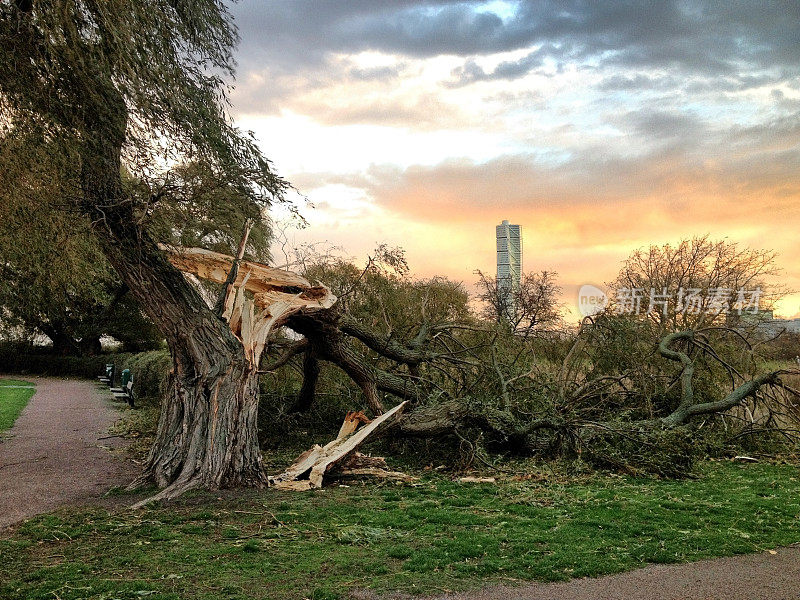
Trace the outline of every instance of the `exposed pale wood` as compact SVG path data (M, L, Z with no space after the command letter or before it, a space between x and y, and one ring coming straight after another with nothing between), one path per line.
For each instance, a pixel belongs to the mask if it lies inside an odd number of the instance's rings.
M367 438L374 435L383 427L399 418L407 402L403 402L348 435L338 437L320 449L317 446L303 453L287 471L274 478L277 487L284 489L302 490L322 487L325 476L332 471L334 467L347 460ZM288 485L288 482L299 479L306 480L306 472L308 485ZM351 422L359 424L361 420L351 416L359 413L348 413ZM366 469L378 469L374 466L367 466ZM308 464L313 463L309 471ZM349 422L346 418L345 424Z
M192 273L202 279L206 279L220 283L225 283L234 259L231 256L200 248L179 248L161 245L171 263L183 272ZM309 281L295 273L271 267L257 262L242 260L239 265L239 269L234 286L241 286L247 276L246 289L254 293L260 293L283 288L298 288L300 292L312 287Z
M309 472L319 458L322 453L323 449L320 445L314 445L313 447L301 454L289 468L283 473L273 479L276 485L297 479Z
M178 248L162 246L172 264L182 271L201 278L225 284L229 277L234 280L225 293L222 317L228 320L231 330L242 342L249 360L254 366L258 365L270 334L274 329L284 324L289 317L301 311L310 312L331 308L337 299L326 286L312 286L310 282L297 274L251 261L239 260L235 280L231 272L237 261L234 257L199 248Z
M231 329L235 332L239 330L241 322L241 315L246 297L245 294L245 287L249 274L245 277L243 285L238 287L235 295L234 300L229 312L227 311L223 314L223 318L229 321Z
M245 298L243 303L239 331L239 335L246 352L250 354L250 358L254 365L257 365L252 356L253 348L253 329L256 319L253 303L250 299Z
M418 478L412 476L402 472L372 467L366 467L362 468L337 470L334 474L337 479L342 479L366 477L372 477L382 479L386 479L398 481L416 481Z
M738 455L733 458L734 461L747 462L759 462L759 459L753 457L741 455Z
M322 487L324 474L336 463L358 448L369 436L377 432L381 426L389 423L399 417L408 401L404 401L347 437L335 440L324 447L322 455L310 472L309 479L314 487Z
M279 490L288 491L307 491L313 489L313 487L310 481L306 479L306 480L277 481L274 483L274 487Z
M340 439L353 433L360 425L369 423L370 419L361 411L349 411L346 415L339 431L336 439Z

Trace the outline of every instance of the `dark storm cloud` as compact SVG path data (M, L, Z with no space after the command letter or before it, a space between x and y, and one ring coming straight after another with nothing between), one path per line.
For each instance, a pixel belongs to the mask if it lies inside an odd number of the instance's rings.
M684 72L733 76L744 70L783 67L796 74L800 53L800 3L732 1L596 2L561 0L518 2L512 15L505 18L491 12L484 2L356 0L308 0L263 2L252 0L236 5L233 10L243 37L240 59L245 70L259 66L290 68L321 66L327 53L349 53L372 50L414 57L427 57L445 54L471 57L499 52L530 48L532 53L517 64L502 64L486 78L518 77L539 66L545 55L557 61L594 60L605 64L639 68L673 68Z
M288 68L318 64L329 53L353 53L368 49L417 57L425 57L446 54L472 55L524 47L530 37L525 21L519 18L505 24L496 14L480 9L483 3L424 0L413 2L405 1L361 0L343 2L339 0L302 0L290 2L261 2L250 0L234 6L233 11L242 36L241 59L245 66L256 64L266 59L270 64Z

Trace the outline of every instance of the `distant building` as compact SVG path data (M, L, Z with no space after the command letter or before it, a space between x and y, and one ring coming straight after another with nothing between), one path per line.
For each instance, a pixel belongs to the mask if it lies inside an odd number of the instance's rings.
M782 331L794 334L800 334L800 318L788 319L782 319L779 318L766 321L760 327L773 335L776 335Z
M522 271L522 244L519 224L510 224L508 220L504 220L501 224L496 226L497 270L498 288L505 291L510 296L511 291L519 288Z
M740 315L735 315L735 320L729 318L727 325L742 328L755 328L767 334L773 336L783 332L795 334L800 334L800 318L787 319L775 318L772 310L760 310L755 313L745 311Z

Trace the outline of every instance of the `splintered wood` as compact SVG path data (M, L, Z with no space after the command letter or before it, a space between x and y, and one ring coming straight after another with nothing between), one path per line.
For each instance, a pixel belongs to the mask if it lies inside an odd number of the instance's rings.
M327 287L320 285L315 286L298 274L250 261L240 260L237 276L233 284L235 291L226 297L222 316L227 320L233 333L241 340L249 359L254 365L258 365L270 334L276 328L282 325L291 315L301 311L308 312L330 308L338 300ZM171 263L181 271L192 274L200 278L220 283L225 283L235 259L231 256L199 248L177 248L161 245Z
M388 470L384 459L379 457L369 457L357 452L360 445L387 425L392 423L399 418L407 402L403 402L370 422L362 412L348 412L337 438L324 446L316 445L300 455L292 465L283 473L272 479L277 489L300 491L321 488L326 477L353 477L365 475L393 479L410 479L405 474Z
M324 285L313 285L300 275L258 263L199 248L177 248L161 245L171 263L181 271L218 283L227 284L230 272L232 282L226 289L220 304L222 316L229 324L231 331L241 340L250 363L257 366L272 331L286 322L290 316L301 311L307 313L331 308L338 298ZM383 458L366 456L357 452L359 446L383 427L400 417L406 401L371 421L361 412L348 413L336 439L322 447L317 445L300 455L291 467L272 480L279 489L304 490L320 488L326 476L346 477L369 476L396 479L410 479L406 474L389 471ZM236 260L239 264L234 279L232 269ZM243 253L244 236L239 256Z

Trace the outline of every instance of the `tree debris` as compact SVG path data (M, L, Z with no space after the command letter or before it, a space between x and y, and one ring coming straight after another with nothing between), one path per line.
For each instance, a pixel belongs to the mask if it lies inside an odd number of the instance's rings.
M321 488L327 475L351 476L368 475L386 478L403 479L408 477L401 473L389 471L383 458L366 456L357 452L358 448L370 437L375 435L378 431L399 418L408 401L404 401L370 422L362 412L348 412L337 437L323 447L316 445L300 455L292 465L283 473L273 478L272 481L277 489L300 491Z
M210 281L225 284L225 293L220 302L221 316L229 323L231 330L243 344L250 363L257 367L271 331L283 324L291 315L301 311L312 312L332 307L338 298L324 285L314 286L306 279L295 273L200 248L176 248L161 245L171 263L180 270Z

